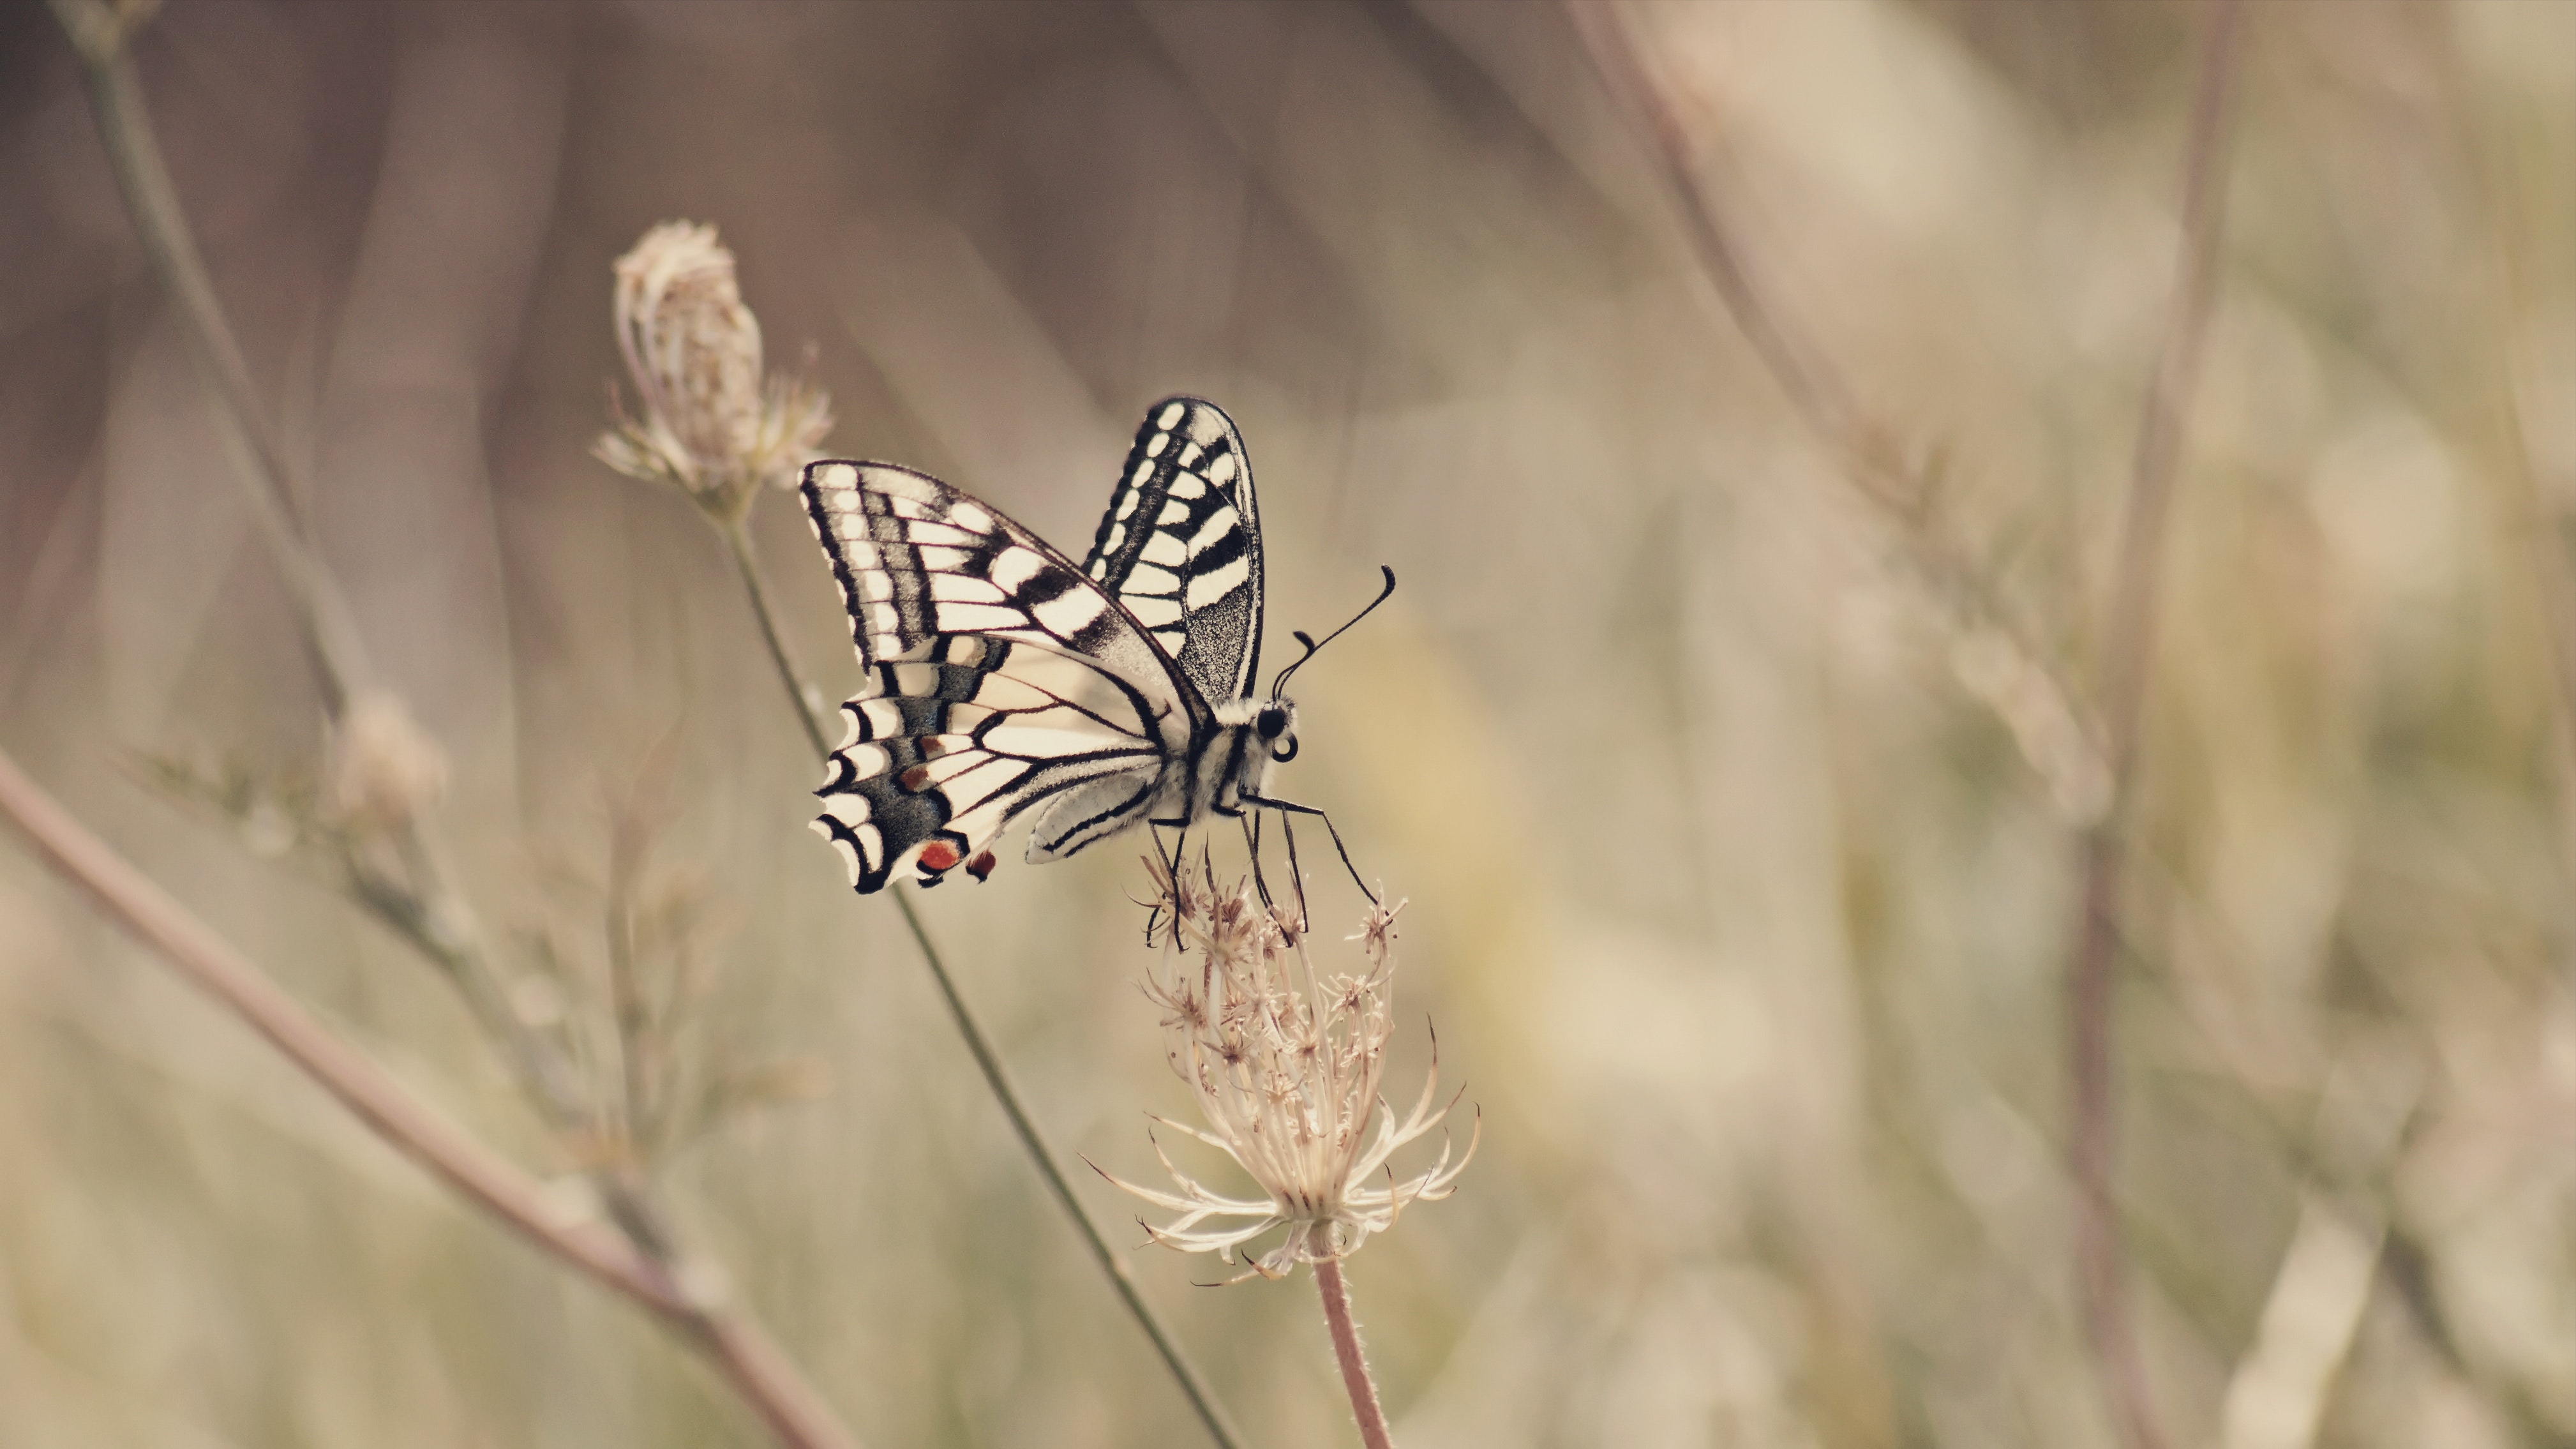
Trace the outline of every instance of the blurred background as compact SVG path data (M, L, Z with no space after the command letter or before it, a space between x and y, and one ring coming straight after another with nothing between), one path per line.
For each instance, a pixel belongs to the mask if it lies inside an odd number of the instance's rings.
M603 468L611 261L661 219L719 225L778 367L810 362L840 417L826 450L933 471L1079 552L1145 404L1173 390L1217 399L1240 423L1263 490L1274 637L1338 624L1394 566L1395 600L1299 677L1305 748L1281 788L1324 807L1405 911L1394 1094L1439 1058L1486 1128L1457 1198L1410 1212L1349 1273L1405 1445L2111 1445L2075 1305L2064 994L2082 830L2103 810L2097 667L2131 456L2170 306L2202 5L1991 0L1635 4L1600 14L1653 70L1764 303L1836 372L1921 506L1885 507L1766 369L1689 246L1684 203L1562 8L1496 0L868 4L605 0L519 5L169 0L134 54L179 190L373 653L448 756L439 822L524 1013L577 1045L596 1037L611 826L647 802L676 1129L652 1164L679 1216L870 1444L1190 1445L1201 1431L1011 1142L887 900L857 897L806 826L814 777L719 541L678 495ZM2563 524L2576 497L2576 6L2545 0L2255 4L2244 34L2219 293L2170 515L2122 908L2115 1180L2151 1397L2175 1444L2491 1446L2576 1444L2576 808ZM10 843L0 854L0 1441L13 1445L755 1445L759 1423L652 1325L450 1200ZM445 981L352 903L294 823L325 765L322 701L52 16L20 0L0 33L0 743L111 840L406 1081L541 1175L578 1175ZM922 902L1058 1149L1150 1179L1146 1111L1189 1114L1145 1000L1135 851L1028 869L1011 841L996 879ZM1350 1441L1311 1290L1140 1247L1134 1266L1258 1447ZM768 495L750 520L795 652L835 700L857 679L835 593L792 499ZM1126 1244L1139 1206L1093 1178L1076 1189ZM1354 928L1360 901L1318 868L1323 934Z

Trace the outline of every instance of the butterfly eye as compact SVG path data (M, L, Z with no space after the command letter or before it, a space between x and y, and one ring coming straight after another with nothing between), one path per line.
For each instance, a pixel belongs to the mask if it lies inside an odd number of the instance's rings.
M1265 741L1275 739L1287 729L1286 711L1276 706L1262 708L1255 719L1256 730Z

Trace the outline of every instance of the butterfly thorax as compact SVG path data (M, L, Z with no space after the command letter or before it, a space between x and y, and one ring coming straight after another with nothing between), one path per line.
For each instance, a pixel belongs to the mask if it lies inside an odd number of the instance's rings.
M1243 809L1246 798L1266 798L1272 769L1296 755L1296 706L1290 700L1247 697L1221 703L1213 711L1214 726L1206 747L1197 752L1183 815L1194 822L1208 813L1235 815Z

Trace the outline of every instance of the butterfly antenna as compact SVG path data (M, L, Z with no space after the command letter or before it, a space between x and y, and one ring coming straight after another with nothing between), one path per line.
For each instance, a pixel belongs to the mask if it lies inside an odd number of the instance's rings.
M1271 699L1281 698L1286 683L1290 676L1325 645L1331 642L1366 617L1390 597L1396 586L1396 578L1390 566L1381 565L1384 585L1376 598L1345 623L1319 642L1313 639L1303 631L1292 631L1292 636L1305 647L1301 657L1284 668L1274 681Z

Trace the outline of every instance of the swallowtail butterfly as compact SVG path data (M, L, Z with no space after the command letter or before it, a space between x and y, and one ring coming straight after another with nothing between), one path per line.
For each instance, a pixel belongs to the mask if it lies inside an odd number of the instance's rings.
M819 461L805 468L801 489L811 523L835 571L867 682L842 708L848 734L830 759L815 828L840 850L857 891L871 893L900 878L932 886L961 864L980 881L994 868L993 839L1024 816L1034 823L1025 858L1034 863L1065 857L1144 821L1185 827L1261 805L1301 810L1266 797L1271 769L1296 753L1296 707L1284 697L1253 694L1262 636L1264 572L1257 504L1244 446L1231 418L1209 401L1174 396L1148 410L1085 560L1079 565L991 506L919 471L880 462Z

